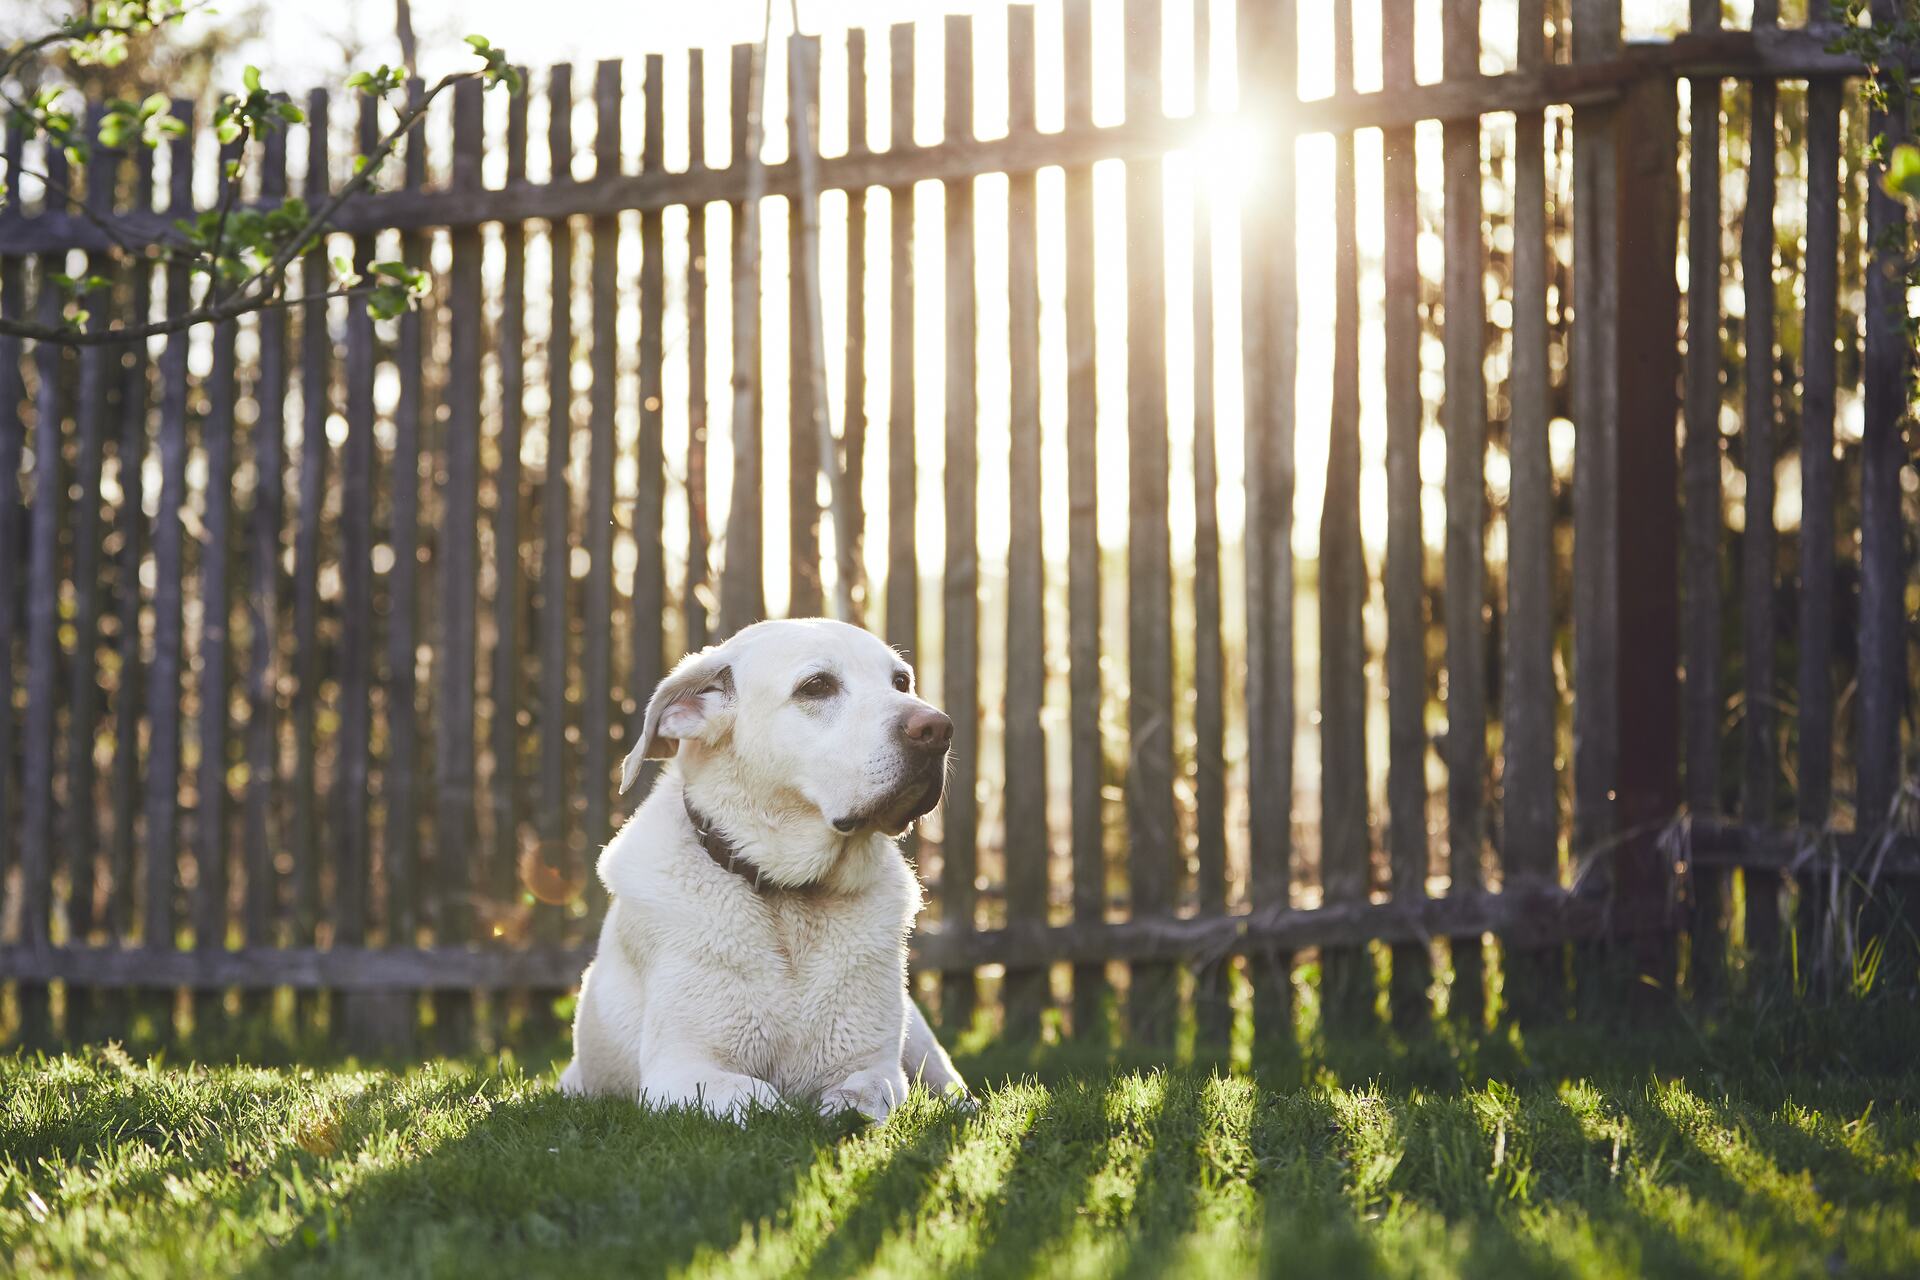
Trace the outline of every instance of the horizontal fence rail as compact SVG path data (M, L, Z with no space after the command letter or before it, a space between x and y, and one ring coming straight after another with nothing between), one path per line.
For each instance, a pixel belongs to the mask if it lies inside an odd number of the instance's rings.
M295 274L324 288L331 257L419 264L434 284L420 310L377 323L360 300L310 301L143 343L0 344L0 961L24 1039L112 1030L111 990L193 991L196 1030L280 987L361 1043L406 1043L422 1014L453 1043L481 1016L536 1018L577 980L606 900L591 863L627 811L611 772L670 661L761 616L843 610L906 651L956 723L953 788L908 845L931 898L913 945L917 990L959 1026L987 1007L1009 1034L1098 1033L1117 1008L1136 1038L1223 1043L1242 1008L1260 1036L1291 1034L1311 952L1325 1020L1371 1019L1382 947L1396 1024L1432 1018L1438 970L1453 1017L1560 1007L1567 944L1613 941L1654 981L1712 993L1861 892L1920 873L1902 743L1911 740L1911 497L1900 488L1904 326L1874 254L1898 220L1864 158L1872 119L1832 27L1719 29L1623 45L1617 0L1519 0L1511 66L1490 74L1475 0L1437 5L1441 80L1416 81L1415 0L1379 0L1380 66L1356 66L1355 6L1129 0L1111 31L1086 0L998 14L549 73L511 102L466 85L430 113ZM166 243L176 220L213 203L217 148L194 130L153 154L98 149L81 172L10 133L6 153L49 176L0 216L0 314L56 320L55 273L106 276L94 317L182 311L203 286L176 264L111 261L113 242ZM267 138L247 205L335 191L381 128L370 101L312 93L305 124Z

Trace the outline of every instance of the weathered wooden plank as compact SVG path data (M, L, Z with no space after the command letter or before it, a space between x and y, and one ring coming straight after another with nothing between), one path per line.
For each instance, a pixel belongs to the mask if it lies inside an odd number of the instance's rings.
M733 476L725 542L720 631L725 636L765 617L761 493L762 459L761 426L761 198L765 190L765 167L761 161L764 49L758 45L736 45L733 50L731 86L732 170L744 172L740 194L732 209L732 400L731 425Z
M1907 586L1899 474L1908 456L1903 439L1910 351L1904 328L1906 306L1903 279L1896 265L1910 242L1907 208L1880 187L1878 167L1869 173L1868 239L1873 255L1866 270L1864 404L1861 452L1861 570L1857 707L1857 825L1866 830L1878 829L1888 822L1901 779L1900 733L1907 679L1905 605ZM1867 134L1887 138L1886 153L1909 136L1901 113L1872 112ZM1888 26L1902 21L1904 10L1893 0L1873 0L1873 25Z
M151 438L148 427L150 358L144 342L127 346L120 366L119 431L116 441L116 471L122 497L116 516L115 601L120 669L113 696L113 757L110 776L112 826L107 853L110 882L106 926L110 938L123 939L132 932L137 828L142 798L140 780L140 723L144 698L144 666L138 642L143 595L138 574L146 543L145 462ZM136 209L151 209L153 193L153 150L135 147L129 202ZM129 271L128 314L147 315L151 305L153 268L144 264ZM272 171L272 154L263 158L263 176ZM284 181L284 137L278 145Z
M186 501L188 336L178 333L168 339L160 363L162 386L159 429L160 488L154 528L153 659L148 675L148 759L145 788L146 863L143 943L150 948L173 947L181 736L183 530L181 512ZM170 148L170 206L184 207L191 202L193 163L193 110L191 102L176 101L170 110L187 128ZM192 305L192 278L184 264L174 263L166 270L166 308L170 313Z
M1447 688L1446 760L1450 891L1478 889L1484 882L1487 835L1487 708L1484 607L1486 582L1484 545L1486 424L1484 258L1480 188L1481 140L1478 121L1448 122L1444 130L1445 354L1446 397L1441 418L1446 438L1445 616ZM1479 64L1479 0L1455 0L1446 7L1442 30L1444 67L1449 76L1471 75ZM1469 941L1456 948L1450 1013L1471 1025L1478 1025L1485 1006L1482 950Z
M945 188L945 357L946 385L944 475L946 542L943 578L942 699L954 725L949 783L942 825L941 918L957 929L975 923L977 858L978 672L977 425L974 189L971 179L962 179ZM948 14L945 24L945 138L952 139L974 136L972 17ZM977 986L972 972L949 972L942 976L942 1017L948 1028L965 1027L972 1019Z
M1162 227L1163 167L1158 159L1143 159L1127 165L1128 543L1129 766L1127 780L1129 903L1134 917L1172 914L1177 903L1179 830L1173 797L1172 704L1171 551L1168 519L1170 466L1166 401L1164 240ZM1160 5L1158 0L1131 0L1127 8L1127 115L1138 120L1160 114ZM1149 962L1134 968L1128 1006L1130 1035L1147 1043L1169 1042L1178 1010L1173 973Z
M885 632L889 643L918 659L919 568L917 554L917 467L915 397L914 189L909 183L889 187L890 248L888 314L889 323L888 484L888 561ZM889 34L889 69L891 93L889 108L890 156L913 144L915 24L893 24Z
M1214 254L1212 233L1215 187L1203 161L1196 165L1192 204L1193 444L1195 533L1194 600L1194 782L1196 897L1201 915L1224 914L1227 908L1226 828L1227 793L1225 680L1218 504L1219 475L1215 428ZM1218 1046L1230 1039L1233 1014L1224 966L1204 966L1195 976L1196 1031L1202 1042ZM1195 111L1207 109L1212 82L1210 5L1197 3L1193 22Z
M1761 869L1822 878L1837 867L1842 875L1852 873L1908 877L1920 875L1920 837L1877 830L1835 831L1828 827L1770 825L1763 828L1731 821L1692 818L1679 833L1676 851L1685 860L1689 874L1697 875L1701 867Z
M1689 256L1684 402L1686 436L1683 455L1684 514L1684 767L1687 806L1697 818L1721 811L1720 737L1725 707L1721 689L1721 564L1723 539L1720 418L1722 365L1721 140L1721 80L1701 76L1690 81ZM1725 886L1721 872L1705 868L1694 875L1689 973L1696 992L1705 993L1717 984L1724 957ZM1695 0L1691 19L1695 32L1719 29L1720 4Z
M420 780L417 666L421 616L419 573L422 435L427 409L423 387L426 352L423 314L411 309L398 319L395 358L398 392L394 410L394 441L390 457L390 535L394 558L386 582L388 603L386 715L390 748L383 766L383 798L386 807L383 854L387 896L387 934L390 940L410 943L417 939L423 913L423 889L420 865ZM404 141L404 182L411 189L424 183L426 174L426 132L418 125ZM427 261L424 237L410 232L401 236L401 260L418 269ZM420 80L408 82L409 102L418 102L425 92Z
M494 633L489 692L489 724L493 770L487 796L493 824L491 849L483 882L493 903L511 903L517 895L521 803L520 758L524 730L519 720L522 649L521 544L522 471L521 460L525 412L525 225L503 227L503 270L499 319L495 336L500 402L496 431L497 464L493 479L493 548L498 568L494 576L493 620ZM527 97L522 93L509 99L506 138L507 181L525 180L527 139Z
M1801 525L1799 537L1800 603L1798 626L1798 819L1803 826L1824 828L1831 819L1834 742L1835 472L1834 434L1841 192L1840 187L1840 110L1846 86L1839 80L1823 79L1809 83L1807 95L1807 194L1804 361L1800 449ZM1819 877L1801 877L1800 932L1811 943L1829 909Z
M1543 116L1532 112L1516 116L1512 286L1513 326L1508 442L1511 466L1507 519L1507 621L1501 705L1503 750L1502 855L1506 884L1554 885L1559 879L1555 709L1560 704L1553 668L1554 497L1549 445L1548 260ZM1553 1017L1561 1006L1562 967L1559 952L1524 953L1505 938L1506 1004L1524 1016ZM1526 0L1517 9L1521 66L1541 66L1548 55L1544 32L1544 0Z
M64 471L62 382L63 346L42 341L33 350L35 373L32 494L27 544L26 647L26 705L22 746L22 825L19 869L20 939L29 946L49 945L56 851L55 777L57 766L57 708L60 700L59 537L68 486ZM43 256L37 264L35 319L44 326L60 324L65 302L50 276L67 271L65 254ZM44 162L49 190L64 190L70 179L64 153L50 147Z
M1039 382L1039 302L1035 176L1026 174L1010 177L1008 197L1008 262L1010 398L1008 600L1006 631L1004 849L1008 921L1046 921L1050 851L1046 815L1046 744L1040 721L1045 688ZM1034 129L1034 12L1031 5L1009 7L1009 130L1022 133ZM1036 1039L1047 996L1048 972L1042 967L1007 972L1005 990L1005 1031L1012 1038Z
M207 411L201 422L201 441L206 471L202 516L203 534L199 551L200 601L197 685L199 769L195 833L196 878L193 921L194 945L201 950L226 947L229 870L231 614L230 578L235 418L237 394L237 322L225 322L212 330L212 363L206 383ZM196 1012L196 1026L203 1028L202 1015L213 1011L203 1004Z
M591 378L587 451L585 547L588 557L583 599L582 716L586 832L589 847L598 847L610 833L609 803L613 793L609 762L612 704L612 507L615 458L614 422L617 391L617 313L619 298L619 226L614 216L600 216L592 222L591 304ZM598 63L595 86L595 172L610 175L621 168L621 123L622 63L617 59ZM597 903L604 892L592 883L588 891Z
M1388 846L1394 902L1413 902L1426 897L1430 856L1427 829L1427 687L1424 536L1421 525L1419 451L1424 418L1420 383L1421 283L1417 252L1419 228L1415 131L1405 126L1383 133L1383 269L1385 292L1384 336L1386 423L1387 542L1382 577L1388 624L1385 660L1388 700ZM1397 1025L1412 1028L1431 1016L1431 955L1418 941L1395 947L1392 956L1392 1014ZM1414 75L1414 25L1412 0L1386 0L1382 7L1383 72L1388 85L1411 85ZM1523 238L1516 231L1516 271ZM1522 322L1516 301L1516 345Z
M888 188L890 249L888 295L889 373L888 432L886 639L912 661L919 661L920 574L917 539L918 464L916 402L916 329L914 268L915 204L914 187L909 183ZM915 96L914 54L916 26L911 22L896 24L889 31L890 147L895 150L912 144ZM918 833L909 833L902 846L917 861Z
M705 204L695 203L688 205L688 259L685 300L689 378L688 449L685 484L688 514L687 570L681 600L687 652L695 652L707 645L713 625L710 604L710 543L708 457L707 234ZM706 170L705 139L705 51L695 48L688 53L688 109L689 173Z
M42 342L35 347L34 457L33 496L27 519L25 624L26 628L26 711L22 739L22 810L19 859L19 939L28 948L45 948L50 944L54 847L54 792L57 664L59 660L57 536L60 500L65 490L61 474L60 372L62 347ZM52 1039L52 1012L48 989L42 984L22 984L18 990L19 1036L23 1044L46 1044ZM66 269L65 254L44 256L38 263L35 297L36 320L44 326L58 323L63 305L49 275ZM64 155L54 150L45 161L48 183L63 188L68 178Z
M802 184L788 199L789 285L789 410L788 437L789 617L812 617L825 612L821 570L819 485L823 460L815 419L819 393L813 377L811 335L818 321L808 300L807 278L819 268L811 258L804 231L808 217L816 215L807 208L817 197ZM798 171L803 168L799 157L811 150L817 167L818 123L809 88L818 81L819 39L796 35L787 40L788 97L787 126L789 144Z
M664 673L664 616L666 609L664 553L664 503L665 483L662 435L663 386L662 377L665 306L664 243L660 212L641 213L640 332L640 426L637 447L637 488L632 517L637 553L632 599L631 658L628 686L633 705L632 734L637 734L649 695ZM664 76L661 56L648 54L645 65L645 103L643 137L643 167L664 169Z
M866 404L867 204L870 190L858 187L848 192L846 270L847 325L844 349L843 404L841 430L839 503L843 509L835 511L837 572L849 621L864 626L869 592L865 571L865 451L869 425ZM848 145L850 153L868 151L866 48L864 30L856 28L847 33L848 76L847 89Z
M0 877L8 876L18 857L19 842L15 825L15 770L17 734L14 703L16 684L16 643L19 635L26 568L25 509L18 479L26 445L26 423L22 413L25 389L21 366L23 341L15 337L0 337L0 580L0 719ZM24 265L19 257L0 257L0 314L10 319L26 319ZM4 154L9 174L18 169L23 147L22 127L11 121L4 126ZM0 212L0 223L13 223L18 215L13 209Z
M1742 427L1745 479L1745 528L1742 538L1743 736L1742 815L1749 824L1764 825L1774 818L1778 756L1775 707L1775 563L1778 539L1774 519L1776 485L1775 418L1778 411L1774 354L1775 167L1777 88L1767 81L1752 84L1746 203L1742 224L1742 267L1744 302L1744 409ZM1748 949L1769 957L1778 946L1780 908L1777 881L1763 875L1746 876L1746 924ZM1756 9L1756 21L1763 20L1764 9Z
M298 500L294 573L294 686L291 727L295 753L291 819L286 841L293 865L294 941L311 942L320 911L319 849L324 848L317 794L316 763L322 658L319 630L319 556L329 450L325 431L330 407L330 365L333 346L325 302L311 301L301 307L301 371L302 431L298 472ZM316 89L308 100L309 145L305 191L310 206L326 198L329 187L328 96ZM325 291L328 278L327 254L322 244L302 259L302 293L312 297Z
M1610 620L1618 656L1613 700L1620 743L1610 795L1622 837L1607 865L1614 901L1666 905L1665 857L1654 832L1680 810L1679 573L1675 550L1680 541L1677 427L1680 419L1679 296L1675 273L1680 206L1676 85L1652 78L1633 89L1619 108L1616 210L1617 314L1633 320L1617 337L1613 381L1618 412L1615 511L1632 515L1615 523L1615 564L1633 566L1632 590L1620 592ZM1673 988L1675 952L1670 939L1641 934L1632 941L1631 956L1638 981L1628 990L1644 997ZM1582 975L1600 979L1606 967L1596 961L1582 966Z
M1162 918L1048 926L1036 924L981 931L924 926L910 942L912 962L924 968L968 968L995 963L1029 966L1050 960L1095 964L1108 957L1173 965L1235 954L1282 953L1371 937L1393 942L1440 937L1476 937L1493 930L1538 947L1549 942L1666 928L1658 916L1625 916L1578 894L1543 887L1537 890L1463 894L1424 901L1416 909L1393 903L1353 903L1342 906L1215 917ZM98 986L280 986L370 991L456 990L570 987L592 957L591 948L251 949L209 954L100 947L46 950L0 947L0 978L64 980Z
M272 944L276 901L275 810L279 778L277 737L279 704L277 685L281 628L279 589L285 498L285 404L288 380L288 331L286 311L275 307L260 313L253 399L256 407L252 444L254 475L252 503L245 520L247 549L245 603L249 645L245 680L247 777L243 799L242 865L245 880L241 917L243 945L258 947ZM286 189L286 132L272 129L263 140L260 172L263 197L283 195ZM136 449L142 436L130 437Z
M1068 567L1070 796L1073 920L1085 926L1105 921L1108 901L1103 789L1104 754L1100 724L1102 685L1100 666L1101 570L1097 520L1098 482L1093 180L1091 164L1070 167L1065 174L1065 244L1067 372ZM1067 127L1084 127L1091 123L1093 22L1090 0L1065 0L1064 93ZM1096 1040L1104 1035L1108 987L1103 964L1086 963L1073 972L1073 1026L1075 1035Z
M538 630L539 668L539 787L535 811L544 864L554 872L556 885L584 884L585 870L572 848L573 791L567 786L569 749L567 730L572 711L569 699L570 571L572 498L568 474L573 426L573 272L576 241L569 221L563 217L548 222L550 263L548 336L546 352L548 387L545 472L541 491L541 555ZM573 156L571 67L562 63L551 68L548 81L549 153L554 174L569 173ZM565 922L558 903L546 902L536 912L535 935L547 943L559 939Z
M1247 421L1247 684L1249 805L1249 890L1255 910L1284 910L1291 889L1294 683L1294 567L1292 547L1297 303L1295 271L1295 163L1292 149L1282 141L1267 163L1261 197L1242 206L1243 260L1255 264L1243 286L1243 376ZM1297 10L1291 0L1243 11L1240 37L1242 108L1274 119L1296 96L1298 52ZM1292 1037L1291 957L1272 952L1250 963L1256 1037Z
M475 812L475 719L479 441L481 431L482 249L477 230L460 230L453 237L448 286L450 338L446 389L447 418L443 441L440 530L436 550L439 626L435 666L440 685L434 707L436 784L435 857L436 862L435 939L441 944L466 942L473 936ZM479 82L468 81L455 88L451 184L468 193L480 187L484 123ZM464 993L448 991L436 1000L435 1021L445 1045L467 1041L473 1012ZM589 636L606 627L587 627Z
M1322 889L1327 903L1362 901L1369 891L1370 863L1365 724L1366 639L1362 614L1368 584L1360 533L1359 354L1359 294L1353 135L1334 138L1334 344L1328 452L1320 526L1319 600L1322 841ZM1371 1017L1374 985L1371 958L1361 949L1331 948L1322 957L1322 1015L1335 1023L1358 1024ZM1336 89L1350 87L1353 75L1352 0L1334 0L1332 68ZM1456 333L1450 297L1448 336ZM1476 203L1472 244L1479 245ZM1474 155L1477 182L1477 128Z
M74 419L75 507L70 520L73 657L68 667L67 796L68 931L72 938L89 941L100 919L95 906L100 843L95 760L101 710L98 650L100 640L103 453L112 377L108 374L121 353L105 346L85 349L79 355ZM95 103L88 108L88 134L97 139L87 165L84 200L98 217L112 214L122 152L98 145L97 135L104 108ZM99 329L112 306L111 287L87 291L81 302L90 314L88 329ZM115 260L108 254L89 255L87 276L108 279L115 274ZM76 1007L69 1010L69 1030L86 1027L86 1009Z
M340 574L341 600L337 752L333 777L334 828L329 846L334 868L332 912L333 937L347 946L366 942L370 867L368 799L371 781L373 652L372 615L372 568L376 333L366 299L358 295L347 302L344 358L346 430L341 459ZM357 154L368 155L377 145L380 130L375 99L361 94L356 129ZM375 247L372 236L355 236L351 251L356 275L370 276Z
M1573 856L1578 859L1612 835L1615 825L1613 794L1619 757L1617 616L1619 599L1618 517L1617 293L1615 182L1615 111L1610 105L1576 107L1574 162L1574 313L1584 318L1571 329L1572 402L1575 423L1573 584L1574 748ZM1577 62L1612 58L1619 47L1619 0L1574 0L1573 56Z

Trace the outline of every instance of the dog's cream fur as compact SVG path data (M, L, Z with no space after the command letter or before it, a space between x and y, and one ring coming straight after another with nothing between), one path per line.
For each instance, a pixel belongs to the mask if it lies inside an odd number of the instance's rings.
M964 1097L966 1089L906 991L906 940L921 902L918 882L893 841L938 795L943 761L903 747L901 720L926 706L911 691L911 672L891 648L859 628L823 620L763 622L682 661L656 690L623 773L624 790L646 758L673 757L651 794L604 850L597 871L612 896L595 960L583 977L574 1030L575 1054L560 1083L570 1093L627 1096L651 1105L697 1105L724 1116L785 1100L884 1119L916 1077L937 1091ZM763 894L713 861L699 843L687 814L688 801L769 880L786 888Z

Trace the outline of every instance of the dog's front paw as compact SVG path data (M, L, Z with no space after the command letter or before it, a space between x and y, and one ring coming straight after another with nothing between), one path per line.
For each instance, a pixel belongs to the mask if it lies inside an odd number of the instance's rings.
M907 1093L907 1084L903 1070L878 1068L857 1072L839 1085L826 1090L821 1096L818 1106L821 1114L829 1116L850 1110L859 1112L875 1122L883 1122L895 1107L903 1102Z

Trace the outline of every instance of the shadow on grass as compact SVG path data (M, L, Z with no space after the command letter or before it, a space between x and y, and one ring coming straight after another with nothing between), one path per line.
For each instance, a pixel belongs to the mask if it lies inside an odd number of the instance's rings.
M310 1211L277 1247L261 1254L243 1274L262 1278L314 1272L371 1275L484 1275L510 1267L515 1274L656 1274L684 1265L704 1250L726 1250L754 1225L777 1218L833 1135L826 1121L793 1111L758 1116L749 1131L695 1112L649 1113L624 1100L581 1101L536 1088L493 1105L461 1130L414 1153L404 1134L398 1146L369 1154L395 1162L354 1179L344 1193Z

